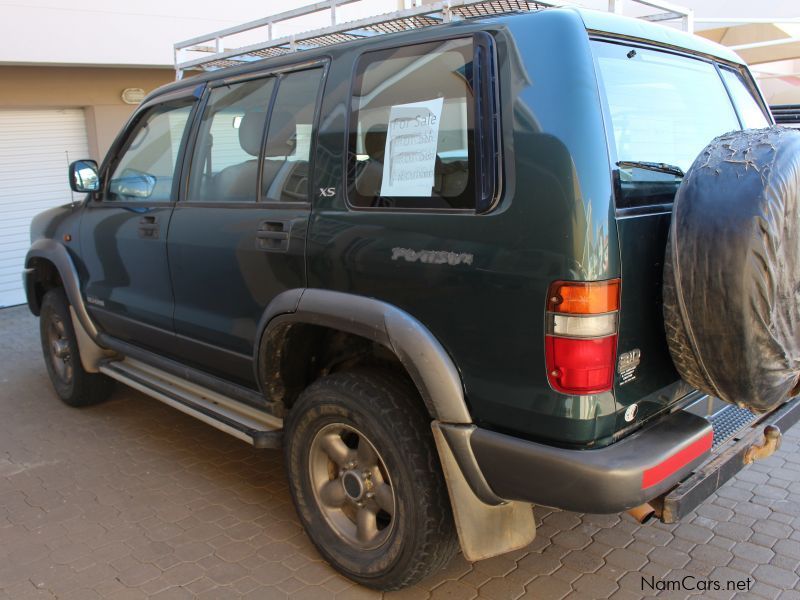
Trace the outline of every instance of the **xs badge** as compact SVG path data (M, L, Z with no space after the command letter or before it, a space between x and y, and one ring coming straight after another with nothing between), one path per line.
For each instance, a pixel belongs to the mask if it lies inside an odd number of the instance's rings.
M635 371L641 361L641 350L637 348L630 351L620 354L618 361L618 372L621 378L620 385L626 384L632 381L636 378Z
M326 188L319 188L319 195L322 197L331 197L335 196L336 192L336 188L334 187L328 187Z

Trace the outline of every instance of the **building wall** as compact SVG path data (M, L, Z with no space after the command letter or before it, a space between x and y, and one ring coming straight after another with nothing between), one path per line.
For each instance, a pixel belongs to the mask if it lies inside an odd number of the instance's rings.
M0 38L4 41L0 51L0 61L7 63L63 65L81 64L110 66L173 66L173 43L309 4L314 0L238 0L224 4L191 0L143 0L129 1L111 0L26 0L1 3ZM336 12L340 19L349 20L396 10L409 0L360 0L352 4L339 7ZM275 35L286 35L329 25L330 17L326 10L314 15L306 16L275 27ZM243 37L239 42L246 45L263 39L264 31L254 38Z
M122 91L127 88L141 88L147 93L162 85L174 80L174 72L170 69L12 66L0 66L0 108L83 108L85 112L90 153L92 158L99 162L123 125L136 107L123 102L121 98Z

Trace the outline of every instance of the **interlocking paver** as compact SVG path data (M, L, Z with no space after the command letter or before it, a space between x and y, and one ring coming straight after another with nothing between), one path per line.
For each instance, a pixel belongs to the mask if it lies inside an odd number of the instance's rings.
M689 562L691 558L686 552L679 550L675 550L670 547L655 548L647 557L652 561L661 564L670 568L677 569L682 568Z
M555 600L567 597L572 591L572 587L567 582L551 577L544 576L537 578L527 585L524 594L521 598L536 600L545 598Z
M761 564L755 569L754 574L756 580L766 582L784 589L795 589L798 582L798 573L770 565L765 565Z
M732 553L737 556L743 558L759 563L768 563L773 557L775 553L766 546L762 546L749 542L743 542L738 544L732 549Z
M750 591L755 595L759 597L774 600L778 598L782 591L781 589L761 582L756 582Z
M605 557L606 563L616 566L629 571L638 571L649 561L644 554L628 549L615 549Z
M122 386L102 405L76 411L62 405L50 388L38 346L38 324L23 307L0 310L0 599L51 598L157 598L161 600L189 598L249 598L267 600L289 598L391 599L472 598L553 600L609 597L627 600L653 594L642 587L643 576L663 582L688 575L738 581L751 577L755 584L747 597L798 600L800 553L800 429L787 431L779 454L748 469L721 488L679 526L652 523L642 527L625 515L585 515L537 508L538 537L528 548L470 566L460 555L445 570L402 592L382 594L353 584L325 564L300 527L291 504L280 451L259 451ZM662 592L658 598L687 597L687 592ZM703 594L709 598L731 598L732 591Z
M579 578L572 584L574 589L597 598L607 598L617 590L620 586L615 582L595 574L586 574Z

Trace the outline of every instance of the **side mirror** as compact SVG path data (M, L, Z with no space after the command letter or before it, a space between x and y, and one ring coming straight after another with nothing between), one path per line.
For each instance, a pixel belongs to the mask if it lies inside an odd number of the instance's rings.
M74 162L69 165L69 180L71 189L75 192L82 193L86 193L98 191L100 187L97 162L90 160L80 160Z
M108 190L112 195L129 199L140 200L149 198L152 194L156 186L157 180L153 175L132 169L125 169L119 176L110 180Z

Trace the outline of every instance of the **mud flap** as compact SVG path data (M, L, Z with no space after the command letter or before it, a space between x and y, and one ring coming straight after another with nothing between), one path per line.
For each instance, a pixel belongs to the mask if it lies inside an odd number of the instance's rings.
M532 505L520 502L512 501L494 506L482 502L471 489L437 423L433 422L432 429L446 482L461 548L465 559L471 563L525 547L535 539L536 529Z
M86 331L72 306L69 307L73 328L75 332L82 366L85 371L89 373L98 373L101 360L110 358L117 355L114 351L102 348L95 343Z

